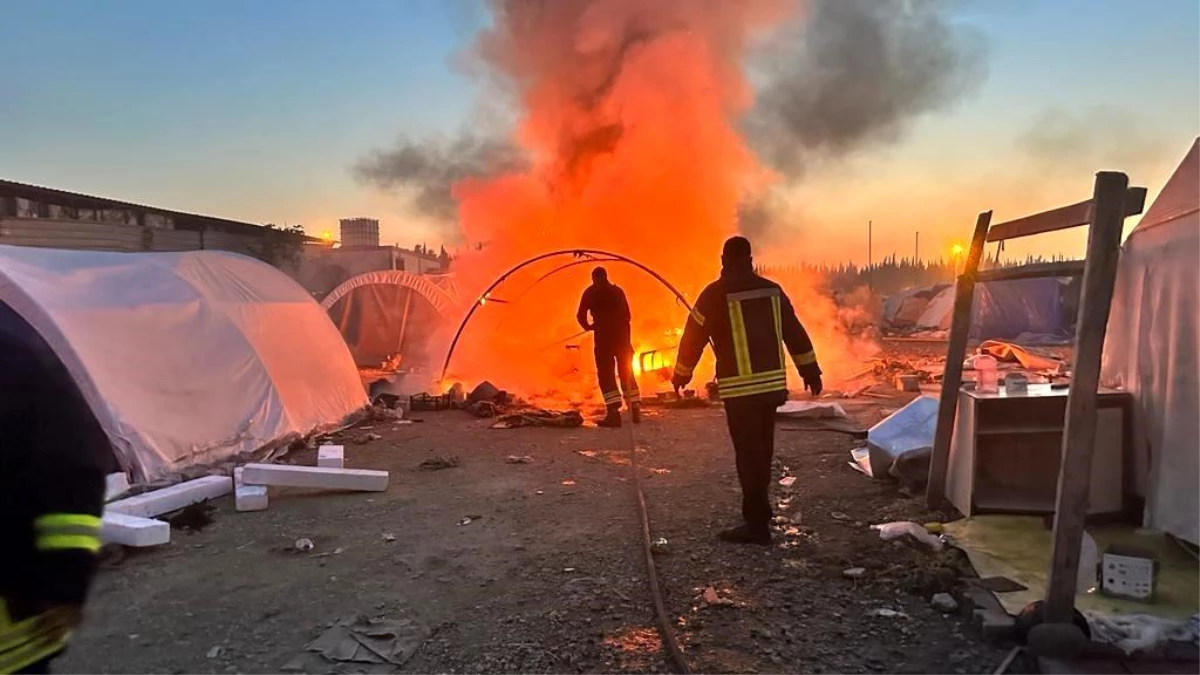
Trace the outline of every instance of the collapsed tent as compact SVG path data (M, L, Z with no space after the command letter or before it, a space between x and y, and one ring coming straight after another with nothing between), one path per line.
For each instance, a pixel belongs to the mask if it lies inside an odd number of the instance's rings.
M308 293L279 270L249 257L214 251L174 253L120 253L0 246L0 299L41 336L65 366L111 440L117 461L138 480L152 480L192 466L216 462L339 422L367 404L365 391L340 335Z
M1134 443L1136 488L1146 498L1145 525L1169 533L1194 544L1200 544L1200 450L1196 425L1200 415L1200 272L1195 253L1200 246L1200 139L1195 140L1190 151L1122 247L1104 351L1102 373L1105 382L1131 391L1135 401Z
M1024 334L1069 336L1072 318L1064 306L1064 285L1058 278L1039 278L987 282L976 285L972 307L971 338L1014 340ZM950 287L943 290L930 300L916 322L916 328L924 330L948 330L951 323L956 289Z
M909 288L886 298L883 304L883 322L890 327L899 329L915 326L932 299L952 285L947 283L926 286Z

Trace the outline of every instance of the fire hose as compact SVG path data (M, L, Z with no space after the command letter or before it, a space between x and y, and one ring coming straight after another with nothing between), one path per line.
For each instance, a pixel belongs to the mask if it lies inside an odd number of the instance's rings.
M630 463L640 516L642 546L655 613L659 624L660 639L666 650L676 672L680 675L687 675L691 672L687 660L678 643L672 623L666 611L655 563L648 512L639 474L640 470L638 463L636 437L632 426L629 426L629 439Z

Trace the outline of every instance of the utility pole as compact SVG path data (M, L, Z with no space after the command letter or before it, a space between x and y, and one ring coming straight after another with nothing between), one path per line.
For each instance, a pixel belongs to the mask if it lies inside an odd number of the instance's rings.
M919 250L919 231L915 231L914 257L913 261L914 285L919 284L922 278L922 270L920 265Z
M873 221L869 220L868 227L868 264L867 268L868 284L868 289L873 292L873 263L872 238Z

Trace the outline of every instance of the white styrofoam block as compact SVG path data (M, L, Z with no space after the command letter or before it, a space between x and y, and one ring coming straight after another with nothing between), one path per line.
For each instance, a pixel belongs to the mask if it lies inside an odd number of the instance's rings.
M120 496L128 491L130 487L126 474L122 472L108 474L106 477L106 484L105 501L108 502Z
M389 474L385 471L285 465L257 464L244 465L243 479L246 485L263 485L335 489L365 491L386 491Z
M145 493L109 503L105 509L110 512L149 518L180 509L194 503L227 495L233 491L233 479L228 476L208 476L174 485L163 489Z
M134 516L116 512L105 512L102 519L101 538L105 543L112 543L135 547L144 547L170 543L170 525L164 521Z
M344 447L340 445L323 445L318 448L317 466L331 468L344 468Z
M259 511L267 509L269 503L268 488L264 485L245 485L243 481L243 468L239 467L234 469L235 499L235 509L240 512Z

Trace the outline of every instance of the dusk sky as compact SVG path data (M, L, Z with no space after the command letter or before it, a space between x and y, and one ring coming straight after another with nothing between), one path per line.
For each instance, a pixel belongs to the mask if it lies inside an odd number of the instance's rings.
M464 125L477 99L472 81L451 63L487 15L464 0L207 0L198 3L149 0L54 0L4 5L5 36L0 51L0 178L252 222L301 223L312 233L335 231L338 217L365 215L382 219L385 243L443 243L401 198L358 183L350 170L358 159L401 136L452 135ZM971 0L959 3L954 20L975 29L987 54L987 74L978 90L944 111L924 116L894 143L869 148L852 159L814 172L792 193L804 216L795 224L795 257L811 260L865 260L866 221L874 220L876 254L911 254L914 231L921 231L923 253L933 256L969 234L976 211L994 209L996 222L1089 197L1095 170L1123 170L1155 195L1200 130L1200 4L1193 0ZM1010 252L1080 253L1081 232L1013 242Z

